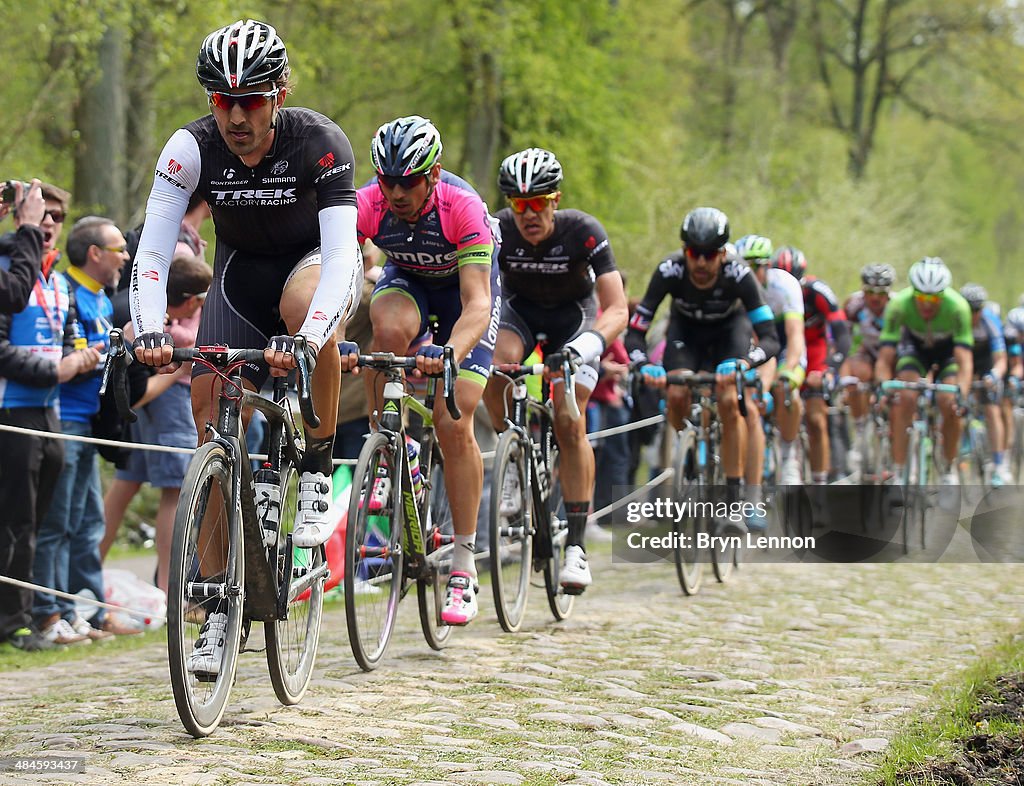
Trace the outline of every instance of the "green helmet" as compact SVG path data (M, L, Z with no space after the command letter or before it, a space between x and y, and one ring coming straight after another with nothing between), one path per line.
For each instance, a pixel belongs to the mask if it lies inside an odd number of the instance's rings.
M750 235L745 235L736 242L736 247L738 255L746 260L762 264L767 264L773 253L773 245L771 240L766 237L752 234Z

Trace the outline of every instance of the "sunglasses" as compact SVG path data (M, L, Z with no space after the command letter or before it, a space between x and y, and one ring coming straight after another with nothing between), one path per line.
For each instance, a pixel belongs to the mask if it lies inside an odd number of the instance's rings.
M378 174L378 180L384 186L390 189L401 186L403 190L410 190L420 185L425 180L426 174L413 174L401 176L394 176Z
M230 111L236 103L244 110L248 112L262 108L271 99L275 98L279 93L279 87L269 92L259 92L240 94L233 94L215 91L207 91L208 98L212 105L224 111Z
M914 297L915 301L922 304L937 304L942 300L942 296L938 294L930 294L915 292Z
M49 209L44 211L44 216L48 215L55 223L63 223L66 218L66 213L60 209Z
M205 301L208 294L208 290L207 292L197 293L182 293L182 297L186 299L193 297L195 297L201 302Z
M127 249L127 245L115 246L100 246L101 250L102 249L109 252L119 254L124 253Z
M558 196L558 192L532 197L508 197L508 203L513 211L520 214L525 212L527 207L536 213L542 212L546 207L549 202L555 200Z
M874 294L881 295L890 293L890 289L885 287L863 287L862 290L865 294Z
M697 249L690 247L686 247L686 255L691 259L696 260L703 257L705 259L709 261L713 260L719 255L722 250L721 248L709 250Z

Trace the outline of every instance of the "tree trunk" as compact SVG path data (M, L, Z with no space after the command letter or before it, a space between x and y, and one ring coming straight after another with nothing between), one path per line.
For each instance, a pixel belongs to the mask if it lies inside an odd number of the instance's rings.
M75 152L75 175L74 190L76 206L94 213L108 216L120 224L127 220L126 197L126 149L124 83L124 32L111 26L105 33L99 47L99 72L92 76L89 82L81 86L80 100L77 107L75 119L80 135Z

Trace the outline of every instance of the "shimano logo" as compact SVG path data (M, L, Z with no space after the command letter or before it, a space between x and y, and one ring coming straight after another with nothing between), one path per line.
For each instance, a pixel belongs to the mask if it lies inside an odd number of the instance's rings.
M265 178L263 182L268 184L273 183L289 183L296 182L297 177L291 176L285 177L279 177Z

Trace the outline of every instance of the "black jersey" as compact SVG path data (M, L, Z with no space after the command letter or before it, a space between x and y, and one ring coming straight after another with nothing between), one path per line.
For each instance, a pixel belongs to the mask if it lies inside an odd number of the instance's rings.
M506 208L497 213L502 239L498 257L504 293L516 295L535 304L549 308L586 299L593 293L596 276L617 270L607 233L597 219L579 210L569 209L555 211L553 234L536 247L524 240L515 224L512 209Z
M349 140L332 120L310 109L285 107L278 112L272 148L255 168L249 168L227 148L212 115L199 118L184 127L196 140L202 153L202 166L195 191L205 198L211 209L218 238L234 249L253 254L288 258L305 253L319 245L320 235L318 212L326 207L356 205L353 152ZM173 173L156 172L177 186Z
M721 266L718 278L710 288L698 289L689 278L683 251L678 251L670 255L659 264L650 281L646 293L631 318L626 337L626 347L635 360L646 356L646 333L659 306L666 296L672 297L670 323L680 323L684 330L688 326L726 326L731 320L742 317L745 312L759 340L760 347L749 356L752 365L757 365L778 352L778 339L773 326L773 315L753 274L744 262L730 254Z

